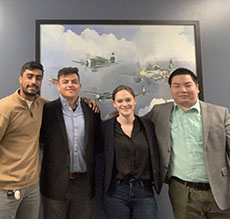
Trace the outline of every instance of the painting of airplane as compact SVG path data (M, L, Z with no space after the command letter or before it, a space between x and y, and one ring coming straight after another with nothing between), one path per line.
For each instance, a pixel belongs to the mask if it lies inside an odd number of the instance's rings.
M96 58L89 58L85 60L75 61L77 60L73 60L71 61L82 65L87 67L88 68L89 68L93 71L91 72L96 72L98 68L102 68L110 66L114 64L115 64L119 63L117 61L116 63L115 56L114 52L113 52L110 57L109 59L99 56L94 57Z
M129 75L121 75L124 76L133 77L133 80L137 83L139 83L146 79L151 79L155 81L159 81L163 79L168 78L173 70L173 62L171 58L170 60L167 68L160 67L159 65L155 64L154 65L150 64L144 69L140 71L138 75L133 76Z
M96 99L97 100L101 102L105 102L112 101L112 93L110 92L101 92L101 93L90 91L82 91L87 94L94 95ZM143 86L141 92L137 93L135 93L135 96L143 95L143 97L146 93L146 89L145 86Z

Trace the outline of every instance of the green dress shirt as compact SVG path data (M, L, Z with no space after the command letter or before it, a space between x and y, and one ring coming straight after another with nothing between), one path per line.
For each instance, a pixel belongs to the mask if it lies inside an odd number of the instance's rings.
M183 180L193 182L208 182L207 172L206 171L204 154L203 145L202 124L202 120L200 104L198 100L197 103L187 111L183 111L178 105L174 104L174 108L171 117L171 132L172 150L169 171L167 176L175 176Z

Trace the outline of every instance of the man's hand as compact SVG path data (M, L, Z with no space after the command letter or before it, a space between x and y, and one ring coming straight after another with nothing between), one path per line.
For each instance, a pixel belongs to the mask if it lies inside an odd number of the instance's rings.
M84 97L82 98L84 102L88 104L88 105L95 113L99 113L100 111L100 110L97 104L96 105L96 101L92 99L86 98L88 97Z

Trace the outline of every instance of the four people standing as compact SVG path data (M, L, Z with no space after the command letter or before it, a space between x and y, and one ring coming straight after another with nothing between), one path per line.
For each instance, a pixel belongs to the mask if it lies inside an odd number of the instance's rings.
M169 103L157 105L143 118L134 115L134 108L136 101L135 94L131 88L123 85L117 87L113 93L113 103L118 115L102 123L102 136L100 130L100 115L92 112L85 103L81 101L78 95L81 89L80 79L77 68L64 68L59 71L57 88L60 93L60 98L45 105L41 133L41 138L44 144L44 155L41 174L41 192L43 196L45 218L77 218L89 218L91 213L90 200L94 195L94 182L95 152L101 150L101 137L104 141L104 150L105 172L103 182L105 195L103 200L104 208L108 218L156 218L157 209L154 194L154 190L159 193L164 180L169 181L169 194L176 219L230 218L229 201L230 197L229 168L230 142L230 116L226 108L203 102L198 100L199 89L196 75L188 69L181 68L177 69L170 75L169 83L174 103ZM36 62L27 62L22 68L19 79L20 87L14 94L0 100L0 216L11 218L37 218L39 209L39 188L38 184L39 160L38 138L42 115L42 108L46 101L38 96L43 76L43 68L41 64ZM152 120L153 124L145 118Z

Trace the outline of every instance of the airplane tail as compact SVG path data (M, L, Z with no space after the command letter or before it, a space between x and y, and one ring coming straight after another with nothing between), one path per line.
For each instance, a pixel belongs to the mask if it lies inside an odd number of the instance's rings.
M143 84L141 92L135 95L135 96L139 96L140 95L145 96L146 94L146 88Z

